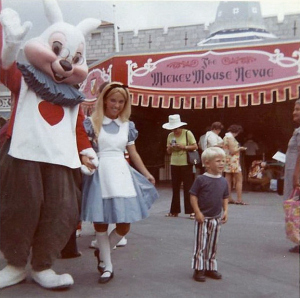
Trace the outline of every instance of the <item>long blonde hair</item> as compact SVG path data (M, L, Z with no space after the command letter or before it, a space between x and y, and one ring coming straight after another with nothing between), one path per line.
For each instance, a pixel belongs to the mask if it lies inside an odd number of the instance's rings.
M124 107L119 116L119 117L123 123L124 122L128 121L131 114L131 102L128 87L119 82L111 82L105 86L98 96L94 112L92 114L91 118L94 131L97 138L98 138L102 125L103 120L105 113L105 107L104 103L108 96L110 96L116 93L120 93L124 98L125 99L125 103Z

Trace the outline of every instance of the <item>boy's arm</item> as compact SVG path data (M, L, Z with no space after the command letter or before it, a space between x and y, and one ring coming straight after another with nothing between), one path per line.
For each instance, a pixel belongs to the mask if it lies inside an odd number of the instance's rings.
M224 198L226 199L223 199L223 214L221 220L221 221L224 225L227 221L228 219L228 198Z
M200 210L200 209L198 205L198 200L197 196L190 194L190 199L191 205L193 209L195 214L195 218L199 223L203 223L204 221L204 216Z

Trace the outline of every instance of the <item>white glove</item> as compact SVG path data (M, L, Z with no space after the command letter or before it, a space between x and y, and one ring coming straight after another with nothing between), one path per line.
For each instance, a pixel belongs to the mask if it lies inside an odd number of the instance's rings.
M3 68L9 68L16 59L17 58L17 54L20 48L21 44L29 30L33 27L31 22L25 22L22 26L19 16L17 12L9 8L6 8L1 11L0 17L0 21L2 25L3 29L4 43L2 51L2 64Z
M97 168L99 164L98 156L92 148L87 148L80 152L80 154L85 156L89 157L93 165ZM90 175L94 174L95 170L91 170L87 167L85 165L81 165L81 172L86 175Z

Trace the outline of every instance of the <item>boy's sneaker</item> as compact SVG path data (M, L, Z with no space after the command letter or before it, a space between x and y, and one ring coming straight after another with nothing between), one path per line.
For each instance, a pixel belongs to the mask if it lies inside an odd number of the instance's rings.
M195 270L193 275L193 279L196 281L201 282L205 282L206 278L205 277L205 271L203 270Z
M214 279L222 279L222 275L217 271L211 271L207 270L209 271L205 271L205 276L207 276Z

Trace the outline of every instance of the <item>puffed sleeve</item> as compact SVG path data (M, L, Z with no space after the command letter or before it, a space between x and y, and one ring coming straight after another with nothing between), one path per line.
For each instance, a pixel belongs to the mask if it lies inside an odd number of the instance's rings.
M128 141L127 145L130 145L134 144L136 139L137 139L138 135L138 131L136 130L134 122L130 121L129 122L129 126Z
M87 117L83 122L84 128L92 145L93 149L97 152L98 152L98 146L94 131L90 117Z
M95 136L92 124L90 117L87 117L83 122L84 128L89 137L93 137L92 138Z

